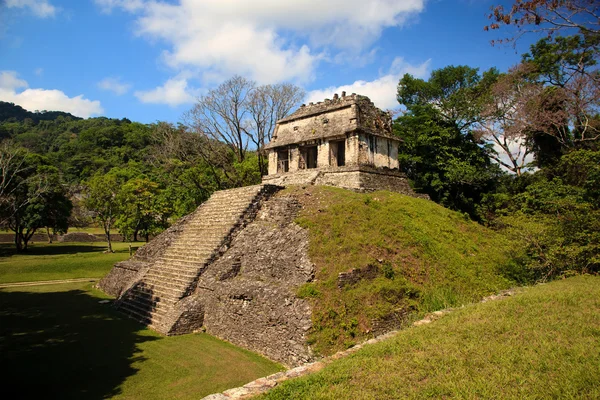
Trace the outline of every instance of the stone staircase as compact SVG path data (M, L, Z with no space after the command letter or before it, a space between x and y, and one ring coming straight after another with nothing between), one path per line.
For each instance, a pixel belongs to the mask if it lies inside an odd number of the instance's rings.
M167 315L180 299L190 295L194 291L198 278L207 266L219 256L238 230L254 219L261 200L278 189L271 185L256 185L246 187L215 192L210 198L198 208L181 233L150 268L142 278L123 294L118 303L118 308L133 318L164 334L170 334L175 321Z

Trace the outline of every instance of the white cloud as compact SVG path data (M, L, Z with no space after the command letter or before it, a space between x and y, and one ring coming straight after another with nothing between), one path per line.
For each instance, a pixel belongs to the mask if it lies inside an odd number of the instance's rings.
M310 91L307 96L307 102L315 102L322 101L326 98L332 98L334 93L341 94L342 90L348 93L355 93L367 96L372 100L377 107L384 109L391 109L398 108L397 96L397 85L402 76L407 73L419 78L423 78L428 76L430 59L419 65L412 65L404 61L401 57L397 57L393 62L388 73L372 81L358 80L351 84Z
M120 78L108 77L102 80L97 84L100 89L110 91L120 96L128 92L132 85L127 83L121 82Z
M132 12L136 11L140 9L144 6L144 0L95 0L95 3L101 7L102 11L106 13L110 13L115 8L121 8L127 11Z
M69 97L63 92L59 90L51 90L38 88L30 89L26 81L19 79L17 73L13 71L0 71L0 100L17 104L30 111L42 110L55 111L65 111L84 118L104 113L99 101L94 101L84 98L82 94L74 97ZM27 88L19 92L17 91L23 88Z
M12 90L13 91L20 88L27 87L28 85L26 81L18 78L18 74L14 71L0 71L0 89Z
M176 69L201 68L208 76L241 74L262 83L268 83L285 80L304 82L312 79L316 65L331 49L348 53L362 53L380 36L383 29L403 25L410 16L423 10L425 0L315 0L293 1L271 0L180 0L176 3L153 0L95 0L104 11L109 11L116 7L138 14L136 33L145 37L166 42L169 48L164 54L164 59L168 65Z
M9 8L28 8L38 17L42 18L53 17L57 12L57 8L50 4L48 0L5 0L5 5Z
M37 76L42 76L44 71L43 68L39 67L34 70L34 74Z
M187 79L183 77L177 77L167 80L163 86L156 87L155 89L146 91L136 91L134 94L142 103L166 104L174 107L183 104L187 104L195 102L194 91L188 87Z

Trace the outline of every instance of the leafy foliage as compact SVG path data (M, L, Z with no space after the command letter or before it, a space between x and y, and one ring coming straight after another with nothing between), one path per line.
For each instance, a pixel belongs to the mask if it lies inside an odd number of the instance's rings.
M483 103L482 94L495 78L496 72L492 70L480 77L476 69L463 66L454 67L450 66L433 72L428 81L417 79L407 74L401 79L398 88L398 99L407 108L407 112L396 120L394 128L396 133L402 140L399 157L401 167L411 180L417 190L426 193L435 201L449 208L467 213L473 218L478 218L477 207L484 193L492 191L500 171L496 164L491 163L485 148L481 147L470 131L470 127L479 120L481 107Z

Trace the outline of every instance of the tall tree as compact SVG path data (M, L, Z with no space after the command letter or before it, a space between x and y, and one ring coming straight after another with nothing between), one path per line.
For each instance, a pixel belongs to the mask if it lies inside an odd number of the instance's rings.
M257 86L255 82L239 76L234 76L198 99L197 103L185 116L186 123L196 132L210 139L204 144L207 152L219 154L218 142L225 143L229 148L236 163L243 163L250 146L259 153L258 166L262 175L265 171L263 148L270 138L277 120L286 116L295 106L299 104L304 96L304 91L300 88L291 84L284 84ZM207 160L211 157L205 156Z
M73 206L66 189L61 181L59 172L55 167L42 165L37 168L35 177L28 182L29 187L26 196L31 198L27 205L16 211L9 220L8 227L14 231L16 236L17 250L27 251L29 241L37 231L43 228L52 233L67 233L69 217ZM38 193L40 187L44 187L43 192Z
M305 91L296 86L289 83L283 83L279 84L259 86L252 91L248 106L250 113L250 130L246 132L257 149L258 159L261 175L266 175L266 157L264 153L264 147L270 141L275 128L276 122L289 114L302 100L305 96Z
M394 126L395 131L402 139L399 157L401 167L407 174L417 189L428 194L433 200L453 209L468 213L472 218L477 218L477 205L485 193L493 189L496 178L500 172L497 166L491 164L485 148L481 147L470 131L481 118L480 113L484 103L483 96L497 77L497 72L492 70L482 75L475 69L464 66L450 66L433 72L429 80L416 79L407 73L400 81L398 87L398 99L407 109L406 113L398 118Z
M121 183L116 173L112 172L106 174L95 174L87 183L87 187L86 196L84 202L87 208L94 213L94 218L104 231L107 243L107 252L114 252L112 248L111 231L119 212L119 202L118 195Z
M543 86L526 78L532 72L527 64L521 64L500 77L490 88L481 111L481 118L474 127L473 132L475 137L490 143L488 154L493 160L511 172L519 176L527 169L532 151L531 146L528 146L528 134L531 130L531 123L529 119L529 102L543 91Z

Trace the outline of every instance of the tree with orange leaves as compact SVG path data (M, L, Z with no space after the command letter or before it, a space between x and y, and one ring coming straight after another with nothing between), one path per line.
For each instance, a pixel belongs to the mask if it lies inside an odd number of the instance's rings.
M574 29L584 36L600 34L600 3L596 0L515 0L514 4L508 9L501 5L493 6L488 17L492 22L483 29L487 31L499 29L503 26L511 25L516 27L517 31L514 37L496 40L491 42L514 42L524 34L530 32L540 32L545 33L550 37L555 36L558 31L570 31L566 34L572 34Z

